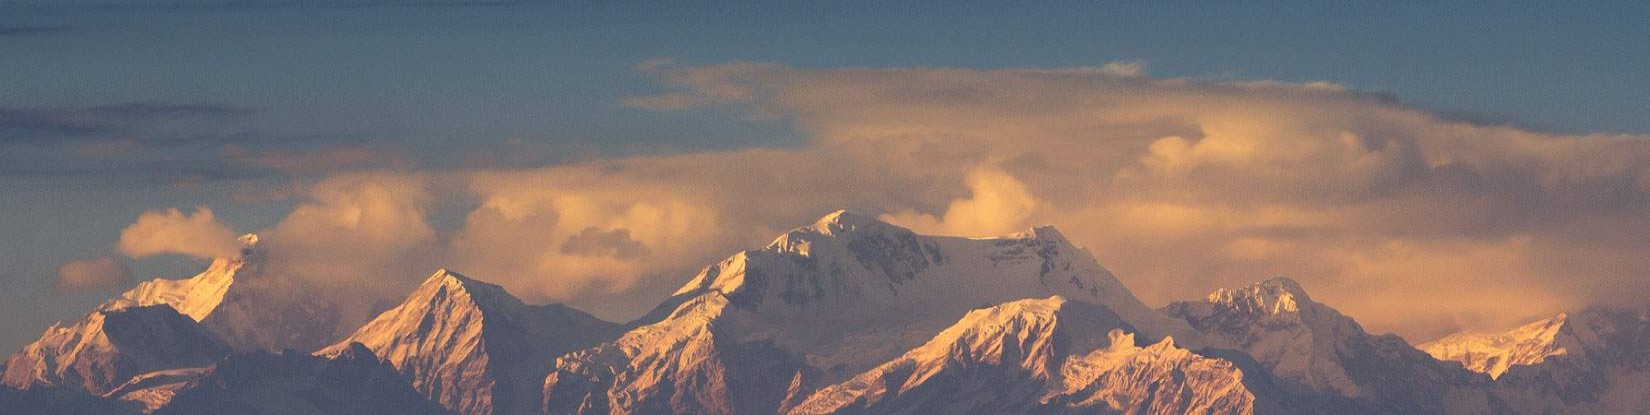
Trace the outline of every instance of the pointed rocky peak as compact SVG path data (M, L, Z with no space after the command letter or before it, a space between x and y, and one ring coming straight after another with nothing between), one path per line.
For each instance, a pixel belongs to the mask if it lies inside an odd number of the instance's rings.
M1498 332L1466 332L1454 334L1416 346L1439 360L1460 362L1469 370L1487 374L1494 378L1498 378L1514 366L1539 364L1552 357L1582 352L1574 338L1565 330L1569 317L1563 312L1551 318L1535 321L1510 330Z
M1270 315L1299 312L1303 305L1314 304L1303 288L1294 280L1284 277L1277 277L1237 289L1220 289L1206 297L1209 303L1259 315Z
M135 287L100 305L99 309L110 310L140 306L167 305L197 321L203 321L216 310L238 278L250 277L260 265L262 254L256 248L260 238L255 234L246 234L239 238L242 245L239 256L213 259L207 269L191 278L183 279L158 278L140 283Z
M538 405L537 392L556 355L593 345L619 336L619 325L601 321L585 313L559 305L528 306L502 288L443 268L430 276L399 305L379 315L341 342L319 352L326 356L376 355L409 379L415 390L452 411L464 414L525 413Z
M420 284L420 289L427 287L438 287L444 289L465 290L467 285L478 284L486 284L447 269L443 268L437 270Z
M458 337L480 342L489 319L498 320L492 323L508 325L511 314L521 314L520 309L525 308L521 301L504 291L502 287L472 279L446 269L440 269L427 278L399 305L384 312L357 330L346 339L322 351L329 355L341 353L356 345L362 344L387 358L398 357L387 354L387 349L409 344L417 345L419 354L434 353L433 345L422 344L435 338Z
M506 307L520 307L524 305L520 299L510 294L500 286L470 278L447 269L439 269L422 283L407 300L431 301L457 303L482 308L487 313Z
M239 256L241 260L250 260L255 257L259 256L260 251L256 248L261 240L257 234L250 233L241 236L237 238L241 245Z
M1390 413L1441 412L1454 394L1476 394L1482 392L1472 389L1474 374L1439 362L1394 335L1371 335L1354 320L1331 307L1314 301L1299 284L1292 280L1280 277L1238 288L1217 290L1203 301L1175 302L1164 308L1169 315L1183 319L1200 332L1212 348L1240 351L1252 358L1275 379L1281 390L1289 394L1353 399L1358 402L1397 406L1382 406L1372 411Z

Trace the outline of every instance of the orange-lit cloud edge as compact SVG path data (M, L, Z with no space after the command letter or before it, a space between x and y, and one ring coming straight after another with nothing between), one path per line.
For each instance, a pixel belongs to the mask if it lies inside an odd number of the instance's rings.
M630 318L651 307L698 268L838 208L855 209L924 233L993 236L1048 223L1091 251L1146 302L1160 304L1279 275L1296 278L1319 300L1339 308L1374 330L1424 340L1464 328L1497 328L1587 304L1643 301L1650 286L1650 136L1568 135L1468 122L1328 83L1226 82L1150 78L1137 63L1062 70L814 69L754 63L683 67L651 62L641 68L671 90L663 95L627 99L622 105L666 112L718 106L742 109L756 119L790 123L810 138L802 147L597 159L540 168L475 171L377 171L339 174L316 183L286 219L260 232L272 263L284 274L337 283L388 298L437 267L450 267L504 286L529 300L566 302L612 319ZM170 252L201 257L232 252L235 234L205 209L145 213L123 233L117 247L131 258ZM443 231L430 223L437 204L455 197L474 201L459 227ZM71 270L76 282L115 280L123 268L87 261Z

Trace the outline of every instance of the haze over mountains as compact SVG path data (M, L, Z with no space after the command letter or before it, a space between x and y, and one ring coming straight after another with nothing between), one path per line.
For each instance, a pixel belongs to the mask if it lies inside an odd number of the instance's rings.
M526 304L499 286L448 270L438 270L399 303L362 322L308 290L324 290L263 273L256 237L248 236L239 257L218 259L193 279L144 282L77 321L59 324L5 361L0 413L352 413L571 414L1209 413L1647 413L1650 404L1650 319L1645 310L1585 309L1502 333L1465 333L1415 347L1400 337L1367 333L1353 317L1313 300L1304 287L1285 277L1219 290L1203 298L1151 309L1084 250L1048 226L990 239L924 235L865 216L838 211L704 268L648 315L626 324L607 322L566 306Z

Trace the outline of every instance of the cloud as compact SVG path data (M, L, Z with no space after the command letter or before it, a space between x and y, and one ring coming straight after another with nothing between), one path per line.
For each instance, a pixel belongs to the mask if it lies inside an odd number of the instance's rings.
M123 254L135 258L164 254L180 254L203 259L219 257L233 257L241 247L234 230L218 222L211 209L197 206L192 216L174 208L161 211L150 211L142 213L136 221L122 230L117 247Z
M247 108L218 104L188 104L153 102L129 102L81 107L0 107L0 177L96 177L163 181L219 179L270 175L227 162L216 153L216 148L234 143L252 143L262 139L250 130L245 120L256 111Z
M565 254L600 257L610 257L621 260L637 258L648 253L646 246L632 239L629 230L622 228L609 231L602 231L599 227L588 227L576 234L571 236L561 244L560 251Z
M321 176L329 173L382 170L396 168L405 168L413 164L407 156L380 146L354 143L326 144L309 148L280 148L257 151L233 144L224 146L222 153L238 165L254 168L275 170L291 176Z
M260 232L260 246L272 259L273 272L298 278L368 288L396 287L401 283L435 270L435 257L430 251L436 243L436 234L428 219L433 200L429 189L431 178L421 173L380 172L339 174L321 181L309 188L298 205L279 223Z
M130 102L84 107L22 107L0 108L0 177L93 177L122 180L134 179L179 184L219 180L260 179L275 177L315 180L333 174L410 167L410 157L391 143L325 136L269 137L256 132L251 121L257 110L232 105L201 103Z
M1423 339L1457 326L1510 324L1523 318L1597 302L1637 302L1650 292L1643 270L1649 269L1650 199L1650 137L1617 135L1568 135L1490 124L1407 106L1389 96L1363 93L1330 83L1222 82L1150 78L1133 65L1063 70L866 69L804 69L771 64L739 63L701 67L655 66L651 71L672 91L626 102L655 110L735 105L760 118L788 121L810 136L809 148L861 169L882 172L874 181L898 190L870 202L894 221L925 230L965 234L996 232L1024 224L1051 223L1094 252L1150 303L1197 297L1211 290L1278 275L1295 276L1322 298L1375 327ZM1425 307L1392 307L1427 298ZM1454 296L1416 296L1422 291ZM1540 301L1505 301L1536 296Z
M1329 83L1223 82L1150 78L1137 64L1063 70L807 69L754 62L688 68L653 62L642 68L670 89L660 95L628 99L626 105L663 111L726 105L756 118L789 123L809 138L802 147L587 159L546 167L437 172L396 171L339 175L314 186L290 216L264 233L295 276L391 287L444 266L499 284L533 302L566 302L615 320L633 317L654 305L699 268L840 208L857 210L925 231L969 235L998 234L1048 223L1091 251L1149 304L1201 297L1211 291L1285 274L1376 331L1396 331L1417 341L1459 328L1506 326L1534 316L1601 302L1640 302L1650 294L1650 213L1650 136L1570 135L1475 123ZM451 226L432 226L439 206L453 206Z
M35 142L65 140L92 140L106 138L139 139L159 144L174 144L211 139L216 135L194 133L201 125L251 114L251 109L219 104L181 104L154 102L129 102L89 107L76 107L0 108L0 142ZM181 124L189 128L176 128Z
M908 210L881 216L882 220L909 228L920 233L946 235L989 236L1006 234L1025 229L1030 226L1028 220L1033 214L1038 204L1038 199L1027 191L1025 185L1009 175L993 169L979 169L970 173L964 180L972 195L966 199L958 199L951 202L941 217Z
M132 275L125 263L116 258L106 256L91 260L81 260L71 261L59 268L57 282L55 288L59 294L64 294L112 289L120 286L132 280Z

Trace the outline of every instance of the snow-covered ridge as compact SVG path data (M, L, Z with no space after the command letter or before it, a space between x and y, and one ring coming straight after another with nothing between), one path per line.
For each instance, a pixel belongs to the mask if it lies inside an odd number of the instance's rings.
M153 371L209 364L230 352L227 346L198 323L162 304L113 310L96 310L74 324L58 324L46 330L39 340L28 345L7 359L2 384L13 388L58 387L78 389L98 395L115 388L134 376Z
M1199 356L1175 346L1172 337L1145 347L1138 346L1128 324L1101 306L1056 297L1015 301L971 312L926 343L889 362L839 384L823 388L791 410L790 414L867 413L1233 413L1253 413L1255 397L1244 388L1241 371L1229 362Z
M1280 277L1260 282L1249 286L1235 289L1219 289L1207 296L1208 303L1249 314L1260 315L1274 315L1299 312L1301 303L1311 303L1312 301L1301 286L1291 279Z
M1563 312L1554 317L1533 322L1505 332L1466 332L1454 334L1417 346L1439 360L1460 362L1469 370L1488 374L1493 378L1498 378L1514 365L1532 365L1542 363L1550 357L1569 354L1571 348L1575 348L1574 339L1562 333L1569 318Z
M782 404L793 404L814 389L853 377L925 343L970 310L1023 299L1058 296L1071 301L1103 306L1129 323L1142 337L1155 341L1169 335L1195 343L1199 336L1188 324L1148 309L1087 251L1074 246L1055 230L1045 227L998 238L967 238L923 235L862 215L839 211L779 236L765 248L741 252L703 269L636 328L615 341L562 357L545 383L551 413L642 413L665 412L728 413L770 412ZM727 401L730 393L742 396L743 408ZM771 390L750 384L790 386Z
M1328 306L1312 300L1298 282L1280 277L1237 288L1217 290L1202 301L1172 303L1163 310L1181 318L1203 333L1212 348L1241 351L1265 369L1285 393L1297 397L1321 396L1339 399L1375 412L1488 411L1489 399L1471 372L1436 361L1395 335L1370 335L1353 319Z
M99 309L112 310L136 306L146 306L164 304L197 321L202 321L217 308L242 269L255 267L261 256L255 248L259 239L254 233L239 237L242 244L241 254L234 258L215 258L205 271L191 278L183 279L158 278L143 282L103 304Z
M1612 414L1635 414L1650 413L1650 382L1650 310L1643 306L1627 308L1596 306L1565 314L1562 322L1544 320L1557 328L1551 343L1565 349L1564 354L1548 354L1539 363L1509 365L1492 384L1495 395L1519 413ZM1517 330L1527 335L1526 328L1546 328L1540 325L1528 325ZM1537 350L1546 348L1542 340L1531 343ZM1543 336L1547 330L1534 330Z
M249 234L241 237L242 248L236 257L214 259L207 270L191 278L177 280L161 278L143 282L103 304L99 309L112 310L136 306L167 305L203 324L237 350L314 350L335 341L365 319L364 315L351 317L344 312L342 307L321 294L326 288L305 280L272 274L266 253L258 249L258 235Z
M356 345L362 345L409 378L414 389L451 410L468 415L537 411L541 383L555 357L576 348L588 347L617 335L620 326L559 305L528 306L499 286L478 281L444 269L432 274L398 306L381 314L341 342L318 353L327 355L345 352Z
M0 389L0 414L51 408L57 412L119 413L120 406L155 413L245 413L254 409L306 413L430 413L444 410L464 414L1087 413L1650 413L1650 310L1587 309L1500 333L1456 335L1425 346L1488 376L1436 359L1393 335L1370 335L1353 319L1313 299L1301 285L1284 277L1216 291L1200 299L1149 310L1091 255L1048 226L992 238L928 236L851 212L838 211L705 268L648 316L623 327L559 305L527 305L500 287L443 269L432 274L399 304L359 326L339 318L327 305L304 295L327 286L291 287L301 282L266 270L251 238L239 258L219 259L194 279L146 281L78 322L60 324L0 366L1 380L31 390ZM227 351L231 347L323 342L320 353Z
M806 320L826 316L835 321L884 320L891 316L909 316L945 324L969 309L1014 300L1058 295L1077 300L1104 304L1135 322L1151 337L1192 334L1184 323L1165 318L1144 305L1087 251L1073 245L1050 226L996 238L967 238L923 235L862 215L838 210L809 225L787 232L763 249L745 251L704 269L675 293L679 299L714 290L728 296L736 305L757 310L763 315Z

